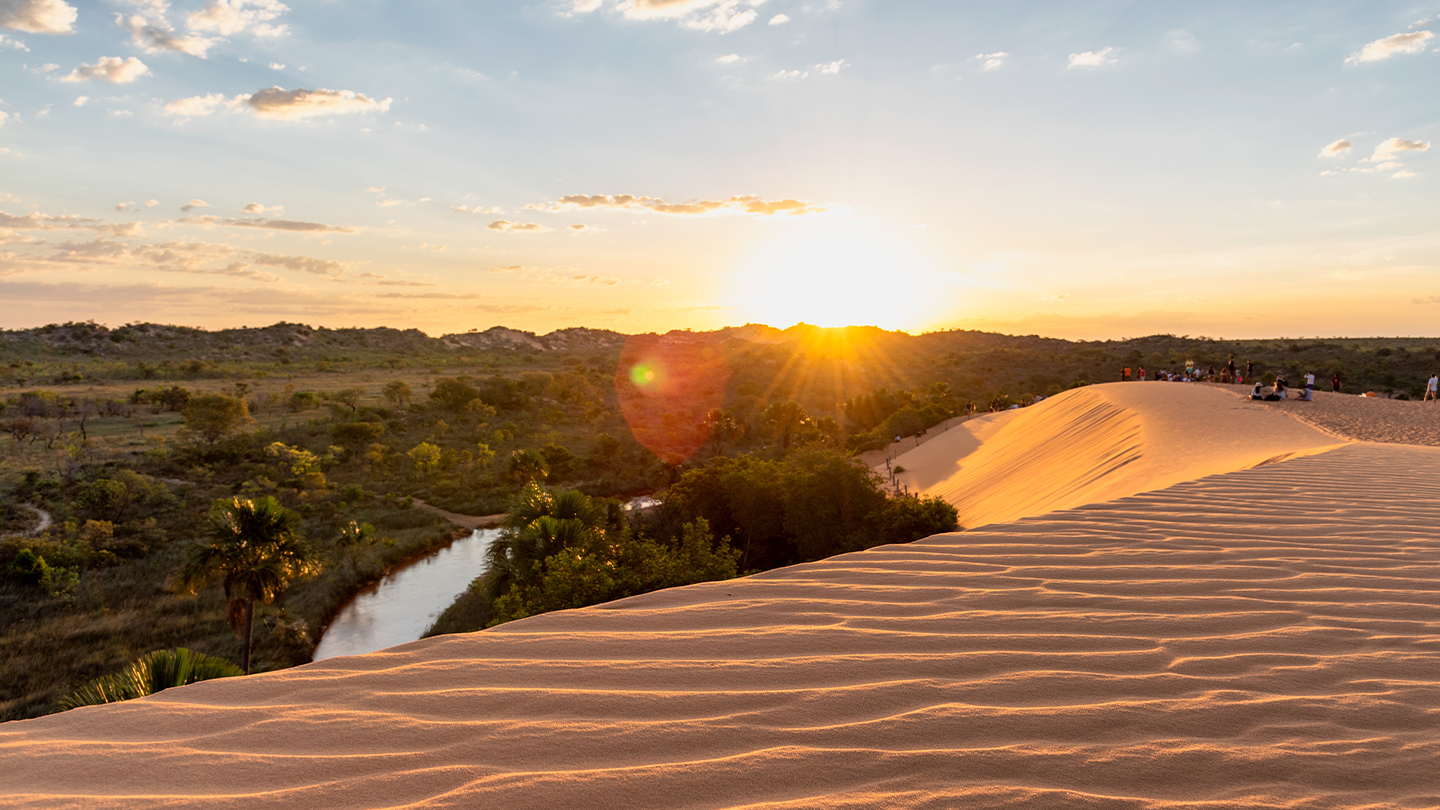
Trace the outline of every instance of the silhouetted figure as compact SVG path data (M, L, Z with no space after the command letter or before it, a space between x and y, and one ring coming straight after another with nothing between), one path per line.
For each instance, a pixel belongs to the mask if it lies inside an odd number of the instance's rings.
M1331 384L1332 382L1332 391L1335 393L1341 393L1341 379L1337 373L1332 376Z

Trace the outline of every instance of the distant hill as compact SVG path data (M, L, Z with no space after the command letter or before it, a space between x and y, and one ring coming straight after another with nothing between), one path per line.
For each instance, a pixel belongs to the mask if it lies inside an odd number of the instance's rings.
M679 330L657 336L661 344L708 346L724 350L731 366L730 389L770 398L788 396L827 411L840 402L878 386L911 388L943 381L964 398L984 401L1000 396L1018 400L1086 384L1120 379L1121 368L1182 371L1189 360L1201 369L1220 368L1233 356L1242 369L1254 361L1257 374L1285 374L1293 384L1307 371L1320 376L1322 388L1337 373L1349 391L1367 390L1410 396L1422 394L1424 381L1440 367L1440 338L1384 338L1223 340L1215 338L1163 335L1108 341L1082 341L959 330L914 335L868 327L828 329L801 324L786 329L749 324L706 332ZM630 335L610 330L569 328L541 334L500 326L432 337L417 329L320 327L284 322L264 327L216 330L146 323L110 328L89 321L0 332L0 384L61 384L86 378L151 379L158 364L188 369L188 376L230 376L242 364L329 364L392 365L414 361L447 368L458 362L546 368L574 356L591 365L615 362ZM159 378L176 378L174 370L164 370ZM60 373L54 368L63 364L77 367Z

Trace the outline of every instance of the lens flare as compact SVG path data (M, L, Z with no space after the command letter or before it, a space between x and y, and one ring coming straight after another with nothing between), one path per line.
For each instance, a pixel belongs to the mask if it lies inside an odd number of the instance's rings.
M642 335L629 338L622 350L615 381L621 411L637 441L667 463L679 465L703 446L708 437L705 417L711 410L722 407L729 370L723 349L709 336L679 333L664 336Z

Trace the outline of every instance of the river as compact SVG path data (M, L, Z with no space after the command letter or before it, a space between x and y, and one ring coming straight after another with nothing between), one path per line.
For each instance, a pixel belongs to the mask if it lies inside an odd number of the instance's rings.
M487 549L501 531L497 529L480 529L426 558L416 561L360 591L339 613L324 634L313 655L313 660L368 653L417 640L484 569Z

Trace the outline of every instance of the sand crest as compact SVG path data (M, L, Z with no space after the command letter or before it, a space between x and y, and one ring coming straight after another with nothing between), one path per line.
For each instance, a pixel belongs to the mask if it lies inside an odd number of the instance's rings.
M1176 484L1165 489L735 580L654 593L595 608L545 615L477 634L450 636L251 678L198 684L137 701L0 726L0 807L141 807L872 808L1425 808L1440 801L1440 476L1440 449L1363 443ZM1054 410L1110 436L1148 428L1151 404L1119 394ZM1236 411L1229 429L1243 433L1256 411ZM1201 398L1202 388L1173 386Z
M1115 383L1074 389L1025 409L984 416L955 428L893 461L906 470L896 477L912 491L941 498L958 507L962 527L971 528L1133 495L1209 475L1240 470L1335 447L1344 440L1215 387L1183 384Z

